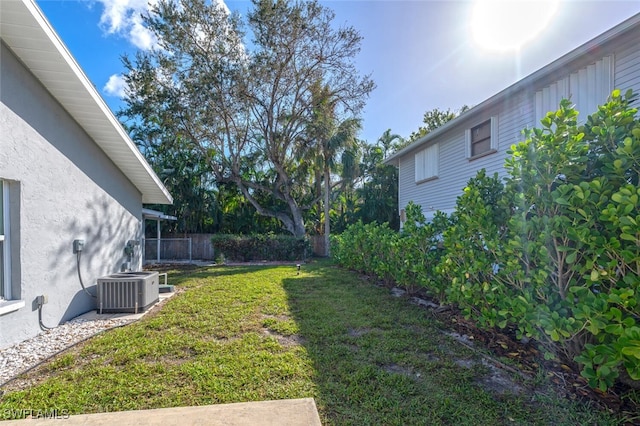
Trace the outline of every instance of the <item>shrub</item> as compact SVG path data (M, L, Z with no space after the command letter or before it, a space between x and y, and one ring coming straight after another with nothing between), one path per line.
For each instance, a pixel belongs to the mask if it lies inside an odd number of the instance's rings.
M609 102L588 118L586 126L577 126L578 113L567 100L562 101L558 111L550 112L541 123L541 128L528 131L526 140L512 147L505 165L508 175L504 189L481 173L471 181L458 201L453 226L445 232L446 255L438 269L452 281L447 294L450 301L459 304L467 314L487 326L515 326L519 334L535 338L545 346L548 356L558 356L566 362L576 361L583 365L582 375L593 385L604 390L613 384L622 365L633 380L640 380L640 329L638 325L640 254L640 229L638 173L640 169L640 124L630 103L635 97L629 91L624 97L614 90Z
M212 237L212 244L216 253L220 254L228 260L237 261L289 261L302 260L306 259L311 251L309 240L305 238L298 238L287 235L275 235L271 234L247 236L241 235L217 234Z
M480 170L475 178L470 179L461 196L457 198L456 208L451 218L451 225L443 232L443 243L445 254L436 269L443 287L441 295L447 302L457 304L467 316L472 317L487 327L499 326L504 328L508 322L505 313L500 307L499 300L508 299L507 289L496 282L496 273L500 258L502 240L506 231L506 224L510 209L504 205L504 189L497 175L487 178L485 170Z
M407 205L407 220L400 234L392 234L388 228L357 224L335 239L337 260L345 266L392 280L410 290L421 286L444 302L458 304L467 315L486 327L513 327L520 336L533 337L545 347L547 356L558 356L566 362L578 361L590 385L605 390L615 382L621 370L635 382L640 379L640 120L631 104L637 98L630 90L624 96L616 89L607 102L581 126L577 125L578 113L566 99L562 101L557 111L548 113L537 128L525 132L526 140L512 147L505 162L507 177L503 186L497 176L487 177L484 170L471 180L457 201L456 210L450 218L439 214L430 222L425 221L419 206Z
M420 206L411 202L406 207L406 220L391 256L396 261L392 266L391 273L396 282L411 294L420 288L425 290L434 297L442 297L442 287L433 272L443 253L442 234L450 224L449 216L441 212L436 212L432 220L427 221Z
M638 173L640 169L640 123L636 116L637 110L628 106L635 97L630 91L623 97L619 91L614 91L609 102L588 118L586 125L578 127L576 121L577 113L565 99L557 112L548 114L542 123L542 129L535 129L526 141L513 148L513 156L506 164L510 177L507 182L507 195L516 201L502 258L511 260L501 274L505 283L522 289L521 296L514 300L511 313L520 330L554 348L561 356L578 361L584 367L582 373L592 386L597 386L604 390L613 384L622 365L633 380L640 380L640 330L637 323L638 315L640 259L640 230Z
M332 236L331 245L332 257L344 267L364 273L372 274L388 282L393 282L390 265L393 260L390 255L393 246L398 237L397 232L389 228L388 224L379 225L375 223L363 224L361 220L350 226L341 234Z
M407 219L401 233L391 230L387 224L379 225L372 223L366 225L359 222L350 226L339 236L334 236L332 240L332 255L342 266L365 273L374 275L388 284L393 283L404 288L411 294L422 288L432 294L439 294L439 288L435 283L432 271L442 255L441 236L449 224L449 218L439 211L431 222L427 222L420 207L412 202L406 207Z

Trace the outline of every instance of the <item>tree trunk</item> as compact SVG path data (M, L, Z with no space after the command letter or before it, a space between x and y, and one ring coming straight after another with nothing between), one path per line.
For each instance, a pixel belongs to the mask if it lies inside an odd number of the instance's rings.
M283 212L275 212L262 206L249 192L246 186L239 179L234 181L246 199L250 202L256 210L258 214L278 219L283 225L285 229L297 238L301 238L306 235L306 231L303 217L301 209L292 197L287 197L286 201L289 208L290 215Z
M331 186L330 181L330 172L328 168L325 168L325 179L324 210L324 241L325 251L324 256L329 257L330 255L330 195L330 190Z

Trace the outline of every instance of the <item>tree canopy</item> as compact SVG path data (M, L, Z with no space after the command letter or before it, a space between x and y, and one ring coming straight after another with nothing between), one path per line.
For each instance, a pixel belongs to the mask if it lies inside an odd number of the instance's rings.
M464 104L462 107L456 110L449 109L443 110L436 108L425 112L423 116L423 126L420 126L417 131L412 132L408 139L406 140L405 145L399 148L403 147L427 135L427 134L440 127L449 121L455 118L471 108Z
M216 2L201 0L183 0L178 8L174 1L160 0L143 20L159 41L158 47L122 59L127 70L128 97L122 114L151 137L159 137L165 142L179 140L201 155L219 184L234 184L259 214L278 219L287 231L301 237L305 232L303 213L321 197L315 184L317 162L307 161L309 154L323 156L323 144L313 140L317 135L309 131L316 109L314 93L320 83L326 97L331 100L335 122L357 118L374 84L370 77L359 74L353 61L360 48L361 36L353 27L334 25L334 12L314 1L252 0L252 10L244 17L230 13Z

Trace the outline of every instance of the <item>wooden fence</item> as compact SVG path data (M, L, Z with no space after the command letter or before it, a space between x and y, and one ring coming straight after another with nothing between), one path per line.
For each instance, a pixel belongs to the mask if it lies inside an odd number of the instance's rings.
M179 235L171 235L161 238L161 260L175 259L176 260L197 260L214 261L216 256L214 248L211 242L211 237L215 234L181 234ZM311 236L310 239L314 256L323 256L325 252L324 249L324 236ZM145 256L145 260L152 261L156 259L157 254L156 243L156 239L148 239L146 245ZM190 253L185 244L179 241L191 240L190 245Z
M183 234L179 235L171 235L163 236L160 241L160 261L175 260L180 260L185 261L198 260L213 261L215 257L214 249L211 243L211 238L213 234ZM157 239L151 238L145 239L145 261L151 262L157 260Z

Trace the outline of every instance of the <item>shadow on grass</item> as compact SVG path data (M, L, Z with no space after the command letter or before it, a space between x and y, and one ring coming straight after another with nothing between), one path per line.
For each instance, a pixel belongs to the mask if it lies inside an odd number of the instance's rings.
M304 265L299 273L294 267L270 266L215 267L171 272L169 282L188 290L168 300L163 308L128 326L112 330L76 348L25 378L40 377L43 382L0 396L0 415L22 407L63 407L71 413L82 413L308 397L315 397L324 425L505 424L614 424L585 409L577 413L565 399L541 403L537 396L488 391L481 380L492 370L475 359L476 354L445 335L429 312L400 298L391 297L387 289L376 286L323 260Z
M583 420L571 410L562 408L562 401L547 406L532 402L531 395L486 389L481 382L491 369L479 362L470 362L476 355L453 341L440 331L440 326L428 311L391 296L388 290L369 283L347 271L342 271L325 260L306 267L300 275L283 280L291 315L298 325L302 342L315 367L316 399L323 422L327 424L457 424L582 424L595 421L589 415Z

